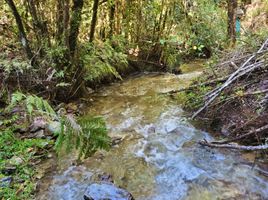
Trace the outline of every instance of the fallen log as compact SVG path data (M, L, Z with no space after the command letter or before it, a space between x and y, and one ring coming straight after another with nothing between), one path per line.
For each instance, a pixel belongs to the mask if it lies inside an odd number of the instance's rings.
M268 144L256 146L247 146L235 144L218 144L210 143L205 140L203 141L202 141L197 142L201 145L210 147L215 148L224 148L240 150L245 151L250 151L267 150L268 148Z

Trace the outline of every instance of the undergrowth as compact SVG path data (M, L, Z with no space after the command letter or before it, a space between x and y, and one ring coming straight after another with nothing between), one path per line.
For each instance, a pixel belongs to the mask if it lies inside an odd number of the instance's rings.
M23 200L27 200L33 198L33 192L35 189L36 185L34 181L35 177L34 178L35 173L34 162L36 162L39 158L38 152L48 148L48 146L53 144L53 141L46 139L25 139L21 140L15 136L12 128L8 128L0 131L0 180L0 199Z
M113 48L110 41L105 41L107 42L103 42L87 43L82 45L81 50L81 56L80 60L81 60L85 69L84 79L87 81L96 83L101 81L105 79L112 79L113 77L121 79L120 72L124 71L128 66L127 55L121 52L121 47Z
M36 186L36 167L39 159L44 159L53 146L57 153L64 151L67 152L77 149L78 153L78 159L86 158L91 155L99 149L109 149L110 145L110 138L108 137L105 122L101 117L89 116L78 118L71 114L61 113L57 113L48 102L42 98L35 95L27 95L20 92L15 92L12 96L11 100L6 108L1 110L0 115L0 199L25 200L33 199ZM52 131L48 128L51 123L58 124L52 132L52 137L38 138L27 136L31 134L29 128L22 135L17 131L21 128L25 128L25 123L27 127L38 117L42 119L46 124L44 131Z

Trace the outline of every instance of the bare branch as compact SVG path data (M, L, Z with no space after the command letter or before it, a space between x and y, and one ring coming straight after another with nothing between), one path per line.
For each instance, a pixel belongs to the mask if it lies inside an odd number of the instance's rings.
M268 144L256 146L246 146L235 144L218 144L210 143L206 141L199 141L199 145L200 143L201 145L215 148L223 148L234 149L246 151L252 151L263 150L267 150L268 148Z

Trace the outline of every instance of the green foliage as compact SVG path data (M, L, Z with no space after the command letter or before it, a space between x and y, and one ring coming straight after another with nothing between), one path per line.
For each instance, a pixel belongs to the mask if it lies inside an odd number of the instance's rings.
M106 126L104 120L100 117L92 117L82 118L77 121L74 117L70 115L62 116L57 115L53 108L49 104L47 101L35 95L26 95L20 92L15 92L12 96L11 102L10 103L6 110L9 111L15 106L19 105L25 108L26 111L29 116L32 117L32 115L44 115L48 116L52 120L60 120L61 124L61 132L60 132L56 142L56 149L59 150L64 144L67 150L71 150L74 146L79 152L79 158L83 156L85 157L89 156L93 153L98 149L108 149L109 145L109 138L107 135L107 131ZM14 116L10 120L6 120L2 121L3 125L12 123L18 118ZM74 139L76 140L76 145L73 145Z
M67 59L67 54L68 50L66 46L56 43L56 44L52 46L46 47L46 54L45 61L53 67L56 68L61 68L66 66L69 62L68 57Z
M5 77L9 77L8 76L11 72L15 72L21 74L28 70L33 70L33 69L29 62L19 59L8 59L4 57L6 56L0 56L0 71L3 70Z
M47 146L53 142L45 139L26 139L22 140L15 137L12 129L6 129L1 131L0 132L0 179L6 177L12 176L13 181L12 181L10 186L0 187L0 199L24 200L28 200L33 198L33 193L35 189L34 179L35 169L31 163L33 160L38 158L36 152L41 150L47 147ZM10 175L6 173L6 168L11 166L15 168L14 172ZM17 158L20 161L16 161Z
M112 46L109 41L107 41L103 43L101 42L93 44L89 43L88 44L84 44L81 51L82 51L81 60L85 68L86 72L84 76L85 81L95 82L99 82L105 79L109 79L113 77L115 77L119 79L121 79L119 72L122 71L127 68L127 56L123 53L119 51L116 51Z
M78 158L80 159L82 157L86 158L95 153L97 149L103 149L108 150L110 146L110 139L107 134L106 126L104 120L100 117L96 117L88 116L78 119L78 121L75 120L73 116L68 115L62 119L65 126L62 126L62 130L59 134L56 144L58 151L64 146L68 152L74 148L74 147L78 150L79 154Z
M189 11L187 11L187 15L184 19L180 24L178 31L178 40L184 41L184 45L186 52L182 52L185 53L190 54L198 56L202 56L205 49L217 49L221 48L225 44L226 38L226 24L227 18L225 10L223 8L213 1L199 0L201 1L194 1L193 5Z
M182 104L186 109L193 110L200 108L200 107L203 103L203 98L206 93L211 90L211 87L205 86L201 86L192 90L178 93L176 96L176 101L177 99L178 103Z
M35 189L35 176L36 172L33 163L40 155L44 156L47 151L43 150L54 145L58 152L63 149L66 151L77 149L79 153L78 159L85 158L91 155L99 149L109 149L110 145L110 139L107 134L107 130L104 120L100 117L87 116L76 120L74 116L70 115L59 116L49 104L47 101L35 95L26 95L20 92L15 92L12 96L10 104L5 110L6 116L7 116L4 120L0 119L0 179L11 176L13 180L11 184L5 187L0 186L0 199L28 200L33 198L33 193ZM56 141L49 139L42 139L30 138L22 139L16 136L13 130L17 129L18 123L21 119L21 115L13 115L9 118L7 114L14 106L24 108L25 114L31 116L38 116L43 115L47 116L48 120L60 120L61 129L58 133ZM15 171L10 174L6 174L5 169L10 166L15 167ZM36 153L41 150L43 154Z
M53 118L56 118L57 116L55 112L48 102L45 100L35 95L26 95L18 91L12 94L11 102L7 108L7 111L9 111L16 106L20 105L26 108L26 110L29 116L31 117L33 113L33 111L38 112L38 114L47 115Z

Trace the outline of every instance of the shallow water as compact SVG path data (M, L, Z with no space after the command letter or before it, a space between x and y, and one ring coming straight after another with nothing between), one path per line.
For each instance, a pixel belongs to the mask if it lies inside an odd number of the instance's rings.
M189 69L186 74L179 75L165 74L144 74L130 78L120 83L116 83L104 88L93 95L92 102L85 113L103 115L106 120L110 137L123 137L122 142L114 147L108 152L100 151L79 166L72 166L74 155L67 155L58 162L58 169L50 179L43 179L47 182L40 192L38 199L68 200L83 199L83 194L87 186L96 180L98 175L104 173L111 174L116 185L125 188L137 199L143 200L212 199L268 199L268 185L267 178L259 174L258 166L248 165L239 153L234 151L204 148L195 142L202 139L213 140L212 136L194 127L188 120L183 110L174 99L167 95L160 94L175 89L182 88L190 84L191 80L200 75L200 71L191 72Z

